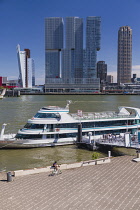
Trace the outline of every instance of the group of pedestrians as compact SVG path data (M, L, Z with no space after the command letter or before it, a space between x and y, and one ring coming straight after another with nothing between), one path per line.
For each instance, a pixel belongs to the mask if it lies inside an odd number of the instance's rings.
M124 137L120 134L121 135L111 134L104 134L103 137L104 140L103 141L111 143L111 142L115 142L119 141L120 142L124 141Z

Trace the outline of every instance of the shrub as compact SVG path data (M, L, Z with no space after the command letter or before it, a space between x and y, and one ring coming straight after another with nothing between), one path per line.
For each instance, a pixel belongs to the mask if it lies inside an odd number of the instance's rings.
M100 155L98 152L94 152L92 155L92 159L98 159Z

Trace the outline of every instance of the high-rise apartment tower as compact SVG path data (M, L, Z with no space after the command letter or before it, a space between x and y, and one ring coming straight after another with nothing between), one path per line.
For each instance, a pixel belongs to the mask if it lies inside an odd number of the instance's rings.
M78 17L66 17L66 49L72 51L73 51L74 55L74 61L73 65L74 69L74 78L82 78L83 76L83 19Z
M86 47L83 51L83 19L78 17L66 17L63 22L63 18L59 17L49 17L45 19L45 91L53 91L57 92L57 91L61 92L66 91L98 91L100 87L100 82L97 76L97 70L96 66L97 60L97 51L100 50L100 27L101 17L87 17L86 32ZM62 35L64 31L64 36Z
M118 32L118 56L117 73L117 80L118 84L123 83L127 83L131 82L132 63L132 29L128 26L123 26L122 28L121 26Z
M107 78L107 64L105 64L105 61L98 61L97 64L97 77L100 78L100 83L102 83L106 82Z
M61 51L63 48L63 19L60 17L50 17L45 19L45 80L46 82L47 78L60 78L61 74Z
M96 67L97 59L97 51L101 50L100 49L100 41L101 37L100 30L101 19L102 18L98 17L90 16L92 17L87 17L86 22L86 60L85 62L87 74L87 78L97 78L97 71Z
M35 86L35 72L34 61L31 57L30 59L30 50L28 49L26 49L23 51L20 50L20 45L18 45L17 48L17 54L19 70L19 77L18 82L20 87L25 88L27 88Z
M28 86L28 58L30 58L30 50L28 49L24 49L24 50L26 53L26 66L25 79L25 84L27 88Z

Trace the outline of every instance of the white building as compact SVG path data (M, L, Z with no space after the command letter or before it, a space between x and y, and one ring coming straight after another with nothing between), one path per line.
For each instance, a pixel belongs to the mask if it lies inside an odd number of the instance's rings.
M35 72L34 61L31 57L30 59L30 50L28 50L20 51L20 46L18 43L17 48L17 54L19 70L19 76L18 83L20 87L24 88L28 88L34 86L35 86ZM29 55L28 53L29 51Z
M35 86L35 71L34 60L32 58L28 58L28 66L27 64L28 68L28 87L31 88Z

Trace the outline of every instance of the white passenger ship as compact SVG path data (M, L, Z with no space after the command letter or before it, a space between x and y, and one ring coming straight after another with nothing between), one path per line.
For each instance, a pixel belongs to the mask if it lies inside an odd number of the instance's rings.
M74 144L76 141L78 133L78 124L81 123L82 125L82 136L87 138L90 133L90 138L103 138L103 135L108 134L118 135L122 135L126 132L129 132L134 135L137 134L138 129L140 126L140 109L131 107L119 107L118 112L112 111L102 112L84 113L80 110L74 114L69 113L69 101L64 109L57 106L49 106L41 108L33 118L28 120L27 124L23 128L19 130L17 134L8 135L4 134L5 124L4 124L1 132L0 141L0 148L22 148L45 147L50 146L63 145Z

